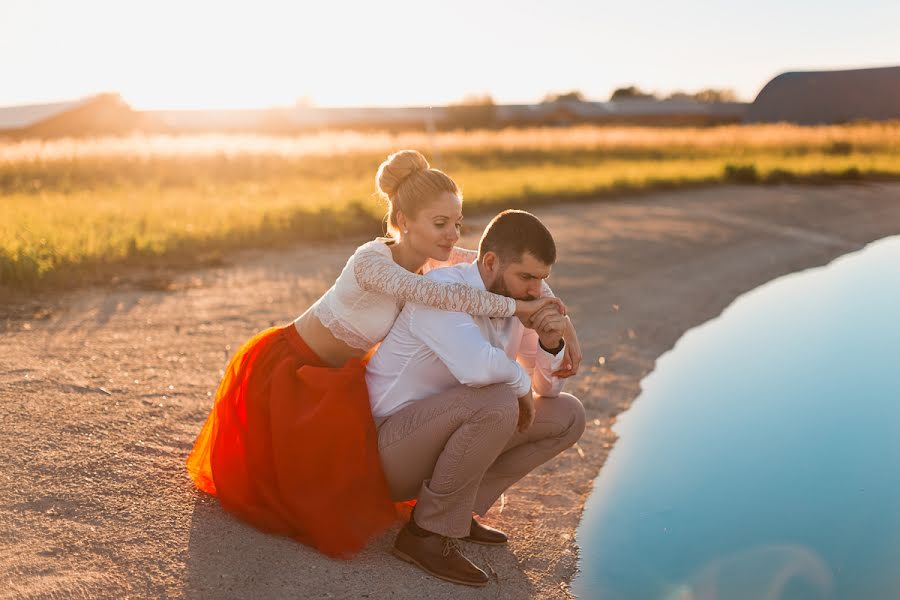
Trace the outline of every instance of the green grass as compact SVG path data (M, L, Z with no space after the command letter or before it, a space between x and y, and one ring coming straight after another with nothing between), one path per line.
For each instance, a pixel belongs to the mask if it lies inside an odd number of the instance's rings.
M134 265L189 266L240 248L277 246L312 239L330 239L353 233L378 234L384 207L374 195L374 172L390 149L399 149L406 140L386 140L386 148L335 153L201 153L190 155L130 152L14 155L0 147L0 287L29 290L84 281L100 281ZM648 130L620 128L616 139L597 142L590 130L575 142L566 137L568 130L553 130L548 145L545 131L510 143L519 132L479 132L467 147L464 133L446 141L439 165L463 187L468 213L545 203L722 182L757 184L791 182L825 183L875 178L900 178L900 127L849 126L826 130L782 130L778 139L754 127L698 130L693 138L677 130L661 130L658 145Z

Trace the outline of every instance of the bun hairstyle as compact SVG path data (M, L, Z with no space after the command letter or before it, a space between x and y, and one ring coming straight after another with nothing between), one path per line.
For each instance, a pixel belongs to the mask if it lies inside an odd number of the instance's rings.
M424 156L416 150L402 150L390 155L380 166L376 176L376 184L378 191L388 204L387 223L388 236L395 238L399 237L399 227L397 221L397 212L402 211L407 217L414 218L421 208L429 202L443 193L448 192L461 196L459 188L451 178L440 170L431 168Z

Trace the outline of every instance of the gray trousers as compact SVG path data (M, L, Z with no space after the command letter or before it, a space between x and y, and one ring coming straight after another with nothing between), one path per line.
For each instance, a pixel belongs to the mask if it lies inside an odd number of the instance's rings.
M473 512L483 516L506 489L534 469L574 444L582 435L585 425L585 410L577 397L564 393L556 397L535 397L535 420L525 432L517 432L518 402L510 386L498 384L480 388L461 385L431 397L410 403L392 415L375 419L381 459L393 499L397 501L416 499L415 521L421 528L450 537L468 536Z

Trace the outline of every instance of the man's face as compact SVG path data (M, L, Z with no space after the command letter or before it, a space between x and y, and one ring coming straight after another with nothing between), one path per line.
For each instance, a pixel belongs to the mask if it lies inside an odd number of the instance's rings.
M520 262L512 262L504 263L495 255L491 253L495 266L485 265L489 270L493 271L494 278L487 287L488 291L501 295L521 300L533 300L540 297L541 290L541 282L549 276L552 266L544 263L529 253L525 251Z

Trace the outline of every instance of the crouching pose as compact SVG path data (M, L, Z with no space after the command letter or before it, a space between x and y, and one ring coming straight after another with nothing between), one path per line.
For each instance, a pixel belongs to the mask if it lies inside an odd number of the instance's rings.
M367 366L366 378L377 431L380 458L393 501L417 500L411 519L398 533L393 553L440 578L467 585L485 585L489 576L464 556L458 540L494 545L506 543L506 534L476 522L473 513L483 516L508 487L579 440L584 428L584 408L576 397L562 392L563 380L555 376L564 358L566 320L555 305L547 305L523 322L519 318L479 316L439 309L409 301ZM459 283L521 301L537 298L556 258L555 244L547 228L534 216L523 211L505 211L493 219L482 235L477 261L431 271L426 277L445 283Z

